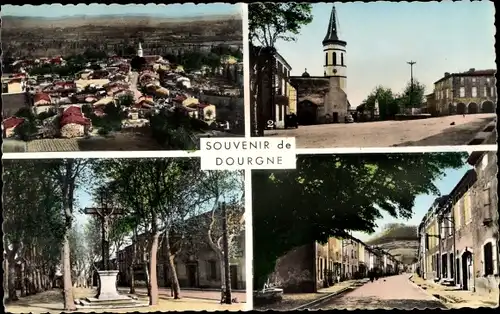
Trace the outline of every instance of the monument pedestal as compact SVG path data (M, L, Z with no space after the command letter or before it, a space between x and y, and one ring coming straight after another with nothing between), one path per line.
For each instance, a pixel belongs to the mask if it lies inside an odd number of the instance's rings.
M112 270L108 271L98 271L100 282L100 289L99 294L95 297L100 300L107 300L119 298L123 297L118 294L116 283L117 279L117 276L119 272L118 270Z
M119 272L118 270L113 270L109 271L98 271L100 282L100 289L99 294L95 297L90 297L83 300L76 300L75 302L83 308L126 308L133 307L148 306L148 303L140 302L125 295L120 295L117 290L117 276Z

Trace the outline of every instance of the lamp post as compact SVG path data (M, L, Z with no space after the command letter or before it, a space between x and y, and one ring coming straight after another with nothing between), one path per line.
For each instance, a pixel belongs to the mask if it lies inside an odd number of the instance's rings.
M413 88L413 66L417 63L414 61L410 61L406 63L410 65L410 86L409 103L411 109L412 100Z

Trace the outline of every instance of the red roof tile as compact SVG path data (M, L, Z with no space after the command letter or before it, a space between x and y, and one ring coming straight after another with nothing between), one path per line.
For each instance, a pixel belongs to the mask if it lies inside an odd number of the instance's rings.
M16 117L12 116L14 117L10 117L3 120L2 122L4 129L8 129L11 128L16 127L24 122L26 120L23 118Z

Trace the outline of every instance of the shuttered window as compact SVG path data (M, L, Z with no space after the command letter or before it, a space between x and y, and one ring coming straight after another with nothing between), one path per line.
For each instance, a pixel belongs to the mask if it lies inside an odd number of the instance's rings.
M493 249L493 247L491 241L490 243L486 243L483 247L484 268L484 275L493 275L494 271Z

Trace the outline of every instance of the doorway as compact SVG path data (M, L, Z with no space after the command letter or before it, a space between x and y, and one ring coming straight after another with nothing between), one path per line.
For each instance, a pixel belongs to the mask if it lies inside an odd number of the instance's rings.
M469 280L471 273L471 266L472 256L471 252L465 251L462 255L462 289L465 290L469 290L470 288L470 284Z
M339 121L339 113L337 112L333 112L332 114L333 120L332 118L333 122L334 123L338 123Z
M197 265L195 264L190 264L186 265L187 276L188 282L188 286L192 288L195 287L197 287Z
M317 116L318 106L310 101L306 100L303 101L298 103L297 108L297 120L299 125L312 125L317 124Z
M231 289L236 290L238 289L238 269L237 265L230 265L230 275Z

